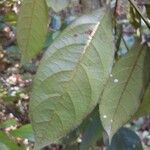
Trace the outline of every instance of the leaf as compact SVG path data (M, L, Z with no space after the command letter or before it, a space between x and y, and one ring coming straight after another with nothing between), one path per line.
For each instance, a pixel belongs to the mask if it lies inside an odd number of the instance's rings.
M77 149L82 150L87 150L92 147L96 144L96 142L100 141L102 139L102 135L103 129L100 121L99 112L99 108L96 106L92 112L86 117L80 126L79 126L73 131L69 134L61 141L62 145L64 145L64 150L68 150L70 149L72 150L73 148L77 150ZM81 136L81 143L78 143L78 140Z
M35 135L36 143L35 150L49 144L50 141L55 142L64 136L80 124L85 117L91 112L96 105L98 101L105 82L109 75L112 67L114 54L114 49L111 22L110 12L102 10L99 13L99 10L96 14L92 14L88 16L83 16L77 20L67 28L64 31L53 43L48 49L45 54L38 69L34 82L33 89L31 94L31 98L29 106L30 110L30 114L31 120ZM99 20L99 14L102 14ZM97 23L98 19L100 22Z
M0 149L3 150L21 150L21 148L16 144L11 141L6 134L0 131Z
M15 130L13 130L9 133L13 136L22 138L27 139L33 142L35 141L34 138L34 136L31 124L29 124L22 126L22 127Z
M60 143L63 145L64 145L64 150L72 149L73 147L77 149L84 150L84 149L86 150L95 145L98 140L101 140L102 136L102 127L99 116L99 109L96 105L96 107L84 120L77 128L72 131L66 136L62 139ZM78 139L81 138L82 143L78 143Z
M63 146L63 150L69 149L71 146L71 148L74 147L79 147L79 142L78 144L77 139L81 134L81 132L79 130L80 126L78 127L72 131L60 140L59 143Z
M22 63L24 64L31 60L34 57L40 52L43 47L47 32L48 18L48 10L46 4L44 0L24 0L19 14L17 29L17 39L19 47L22 52Z
M7 128L11 126L17 125L17 121L14 119L11 119L7 120L3 122L0 123L0 129Z
M68 6L70 2L70 0L46 0L48 7L50 7L56 12L58 12L62 10Z
M78 149L83 150L87 150L96 144L96 142L102 138L103 128L102 128L99 116L99 110L96 108L92 114L90 118L86 124L82 137L82 141L80 145L80 148Z
M114 136L112 140L112 142L109 150L143 150L141 142L139 137L131 130L127 128L121 128Z
M136 118L138 118L142 116L146 116L150 115L150 83L145 93L144 97L142 101L142 103L139 108L136 114L135 115Z
M10 24L15 26L16 24L17 16L15 12L11 11L9 12L7 12L4 16L5 22L9 22Z
M104 90L102 98L100 104L100 113L103 126L107 132L110 138L111 139L115 132L121 127L129 120L130 120L137 110L139 106L145 90L150 79L150 71L149 73L150 67L150 53L149 49L146 45L142 45L141 46L140 41L137 41L132 49L123 57L116 63L113 69L112 74L108 81Z

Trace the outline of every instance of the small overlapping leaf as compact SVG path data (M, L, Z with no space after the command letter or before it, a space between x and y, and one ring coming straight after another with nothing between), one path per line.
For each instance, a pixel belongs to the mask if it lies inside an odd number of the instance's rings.
M9 138L5 133L0 131L0 150L21 150L23 149L18 146L18 145L11 141L11 139L9 139Z
M26 124L28 125L25 125L20 128L14 130L10 132L11 135L15 137L20 137L21 138L28 139L30 141L34 142L35 140L34 141L34 136L31 124Z
M102 98L100 104L100 112L102 123L105 129L109 135L110 139L117 130L122 126L129 120L130 120L137 110L140 105L145 89L146 88L150 78L150 53L149 49L146 45L142 46L139 41L134 44L135 45L132 50L131 50L115 64L112 73L104 90Z
M112 140L111 145L109 150L143 150L142 145L142 144L139 137L131 130L127 128L121 128L114 136Z
M17 121L14 119L11 119L7 120L3 122L0 123L0 129L8 128L8 127L17 125Z
M47 6L45 0L24 0L22 6L20 10L18 21L17 32L17 39L19 47L22 52L22 63L24 64L31 60L34 57L40 52L43 46L47 32L48 18L48 13Z
M111 18L110 11L102 10L88 16L83 16L78 19L65 30L55 41L48 49L43 58L37 72L34 82L33 90L31 95L30 106L30 113L32 125L35 133L36 145L36 149L46 145L50 142L55 142L59 139L64 136L81 123L84 118L91 112L96 105L99 99L100 94L107 79L111 71L112 65L113 64L114 50L112 30L111 23ZM102 15L98 17L100 13Z
M95 108L95 109L90 116L91 117L87 120L89 121L86 121L86 126L85 124L84 130L82 136L82 141L79 147L80 150L87 150L92 147L95 146L96 143L99 139L100 141L103 135L103 129L100 121L99 114L99 109Z
M99 113L99 109L97 106L91 113L91 114L87 116L87 117L78 128L77 128L69 134L66 136L62 142L64 145L64 150L74 150L72 149L78 150L76 149L83 150L87 150L95 146L96 143L102 139L103 129L100 120Z

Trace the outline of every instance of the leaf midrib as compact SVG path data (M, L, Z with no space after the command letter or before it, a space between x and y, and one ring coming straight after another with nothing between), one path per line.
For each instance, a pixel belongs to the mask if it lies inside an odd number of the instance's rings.
M74 76L76 75L78 66L80 66L81 63L84 56L87 52L87 50L89 50L90 43L91 45L93 40L94 40L94 36L98 33L96 33L99 28L100 28L101 24L102 21L103 23L103 18L104 20L106 13L107 15L107 11L103 16L101 20L96 23L91 34L90 36L89 34L89 38L85 46L84 45L84 49L75 67L71 77L70 76L70 80L68 80L69 83L72 79L73 81ZM99 58L101 58L100 55ZM96 48L95 49L97 52Z
M116 115L120 104L123 96L124 95L124 91L125 91L132 76L132 72L133 73L139 58L140 58L140 56L142 52L143 47L142 45L141 49L140 49L138 54L135 60L135 63L134 63L130 73L128 77L124 87L119 98L119 100L116 108L114 114L112 118L112 119L114 123L114 119ZM113 127L113 123L111 126L111 130Z
M90 50L89 47L93 40L94 40L94 36L98 33L95 32L100 28L101 24L101 22L103 22L104 17L105 19L105 15L107 15L107 11L103 16L101 20L96 23L93 29L93 31L91 35L90 34L88 40L83 48L84 49L75 66L72 70L72 73L69 80L64 82L68 83L72 81L73 81L74 78L78 72L78 68L80 65L83 69L82 64L83 63L81 63L84 57L85 54L86 56L87 50ZM90 82L87 74L85 70L84 72L86 73L87 79L90 85ZM68 89L69 84L66 84L65 89ZM71 100L73 104L74 107L74 104L72 100ZM53 56L52 54L51 58ZM100 56L99 58L101 58ZM95 49L96 51L96 48ZM101 63L101 60L100 61ZM75 110L75 107L74 108ZM76 110L75 111L76 113Z
M37 3L35 3L39 0L33 0L33 4L32 9L33 10L31 14L31 21L29 25L29 29L28 27L29 31L29 35L28 36L29 38L27 38L27 42L25 50L27 50L27 48L29 44L30 39L29 41L30 38L31 38L30 34L31 36L32 26L32 25L34 18L33 19L34 13L36 6Z

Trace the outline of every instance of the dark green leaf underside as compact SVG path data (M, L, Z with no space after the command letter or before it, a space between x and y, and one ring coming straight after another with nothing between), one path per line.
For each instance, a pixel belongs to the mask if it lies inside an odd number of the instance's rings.
M121 128L114 136L112 140L111 145L109 150L143 150L141 142L139 137L131 130L127 128Z

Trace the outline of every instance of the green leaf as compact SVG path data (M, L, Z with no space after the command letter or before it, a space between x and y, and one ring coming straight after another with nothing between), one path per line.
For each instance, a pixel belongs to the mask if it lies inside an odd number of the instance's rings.
M40 52L43 47L47 32L48 18L48 10L46 4L44 0L24 0L22 4L22 6L20 10L17 26L17 39L19 47L22 52L22 63L24 64L31 60L34 57Z
M131 130L127 128L121 128L114 136L112 140L112 142L109 150L143 150L141 142L139 137Z
M7 128L11 126L17 125L17 121L14 119L11 119L7 120L3 122L0 123L0 129Z
M16 144L11 141L6 134L0 131L0 149L3 150L21 150L21 148Z
M136 118L138 118L142 116L146 116L150 115L150 83L146 91L146 92L142 101L142 103L139 108L136 114L135 115Z
M121 127L129 120L130 120L137 110L140 105L140 102L143 96L146 87L150 78L150 53L149 48L145 45L141 45L140 41L137 41L132 49L123 57L116 63L113 69L112 74L108 81L104 90L102 98L100 104L100 112L102 123L110 138L111 139L114 133Z
M70 2L70 0L46 0L48 7L50 7L56 12L58 12L62 10L68 6Z
M64 145L64 150L70 149L72 150L73 147L76 147L76 149L86 150L95 145L97 141L101 140L102 136L102 126L100 120L99 113L99 109L97 106L84 120L75 130L71 131L68 135L64 137L60 143L63 145ZM78 138L81 137L81 143L78 143Z
M7 12L4 16L5 22L8 22L12 25L16 25L17 16L15 12L11 11L9 12Z
M13 136L22 138L27 139L30 141L34 141L33 142L35 141L34 138L33 130L31 124L29 124L22 126L22 127L15 130L13 130L9 133Z
M102 128L99 116L99 112L97 108L96 108L92 114L89 120L88 121L87 123L86 121L86 126L83 133L82 137L82 141L80 145L80 148L78 149L83 150L87 150L91 147L95 145L97 141L101 139L103 135L102 136L103 130L103 128Z
M93 110L99 100L100 94L107 79L111 71L112 66L113 62L114 52L113 38L112 33L110 12L102 10L99 13L99 10L96 14L92 14L88 16L83 16L78 19L65 30L53 43L49 48L45 54L38 69L34 82L33 89L31 94L30 107L30 115L33 128L35 133L36 143L36 149L46 145L50 142L55 142L64 136L80 124L85 117ZM100 19L100 23L96 22ZM99 14L101 14L99 19Z

